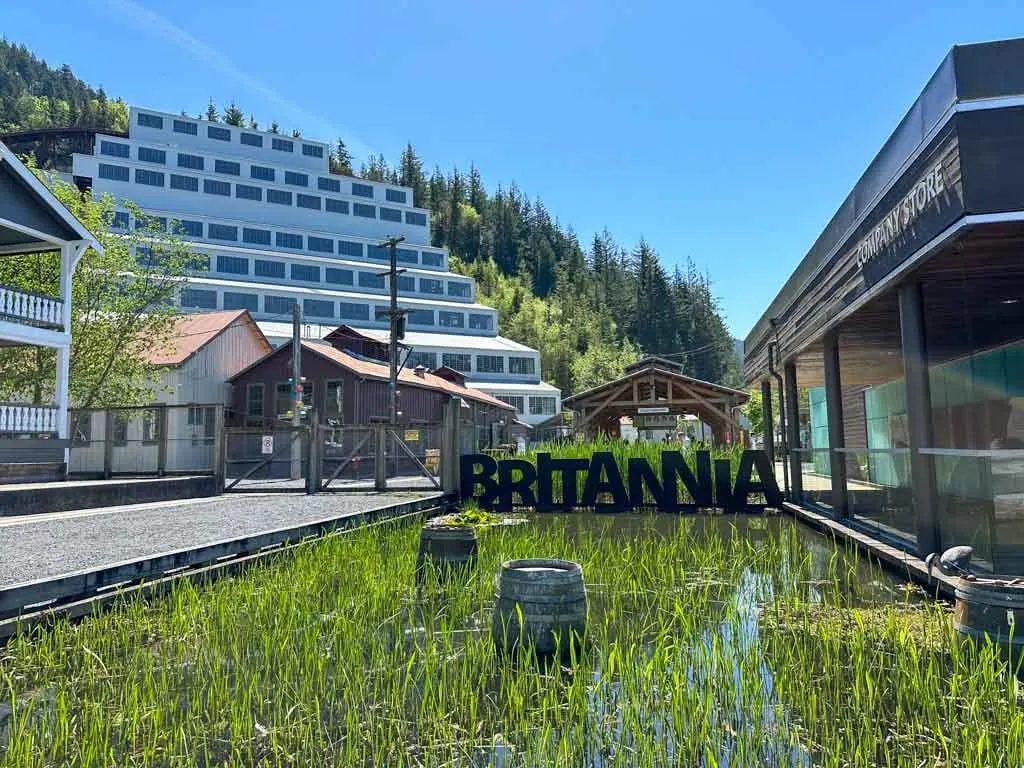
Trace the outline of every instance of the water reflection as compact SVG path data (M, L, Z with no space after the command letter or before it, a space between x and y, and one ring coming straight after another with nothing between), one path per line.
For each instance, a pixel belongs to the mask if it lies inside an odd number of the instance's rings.
M531 522L541 531L564 531L566 538L585 544L594 537L613 540L628 549L641 537L689 537L709 543L739 542L750 551L749 563L734 580L723 580L720 570L687 571L685 584L665 587L680 592L676 603L700 618L704 628L697 633L635 635L624 615L646 616L664 607L666 594L652 594L617 583L588 583L590 626L602 627L603 648L584 657L576 669L556 664L508 666L498 661L482 692L485 699L501 702L514 687L515 675L532 674L544 677L544 708L568 711L580 708L580 719L570 724L516 733L504 732L493 748L476 743L462 765L528 768L544 766L561 743L571 742L585 767L699 765L745 768L764 765L804 768L814 763L814 755L796 739L799 729L789 708L776 691L760 613L780 595L798 593L811 603L846 607L887 604L903 594L894 578L853 551L840 550L814 532L783 517L725 516L620 515L605 517L576 514L539 516ZM580 673L588 676L585 702L573 702L574 682ZM785 558L758 556L765 547L777 547L786 542ZM487 626L486 617L474 616L467 635ZM417 615L439 615L437 604ZM671 701L669 691L686 699ZM674 685L676 675L687 684Z

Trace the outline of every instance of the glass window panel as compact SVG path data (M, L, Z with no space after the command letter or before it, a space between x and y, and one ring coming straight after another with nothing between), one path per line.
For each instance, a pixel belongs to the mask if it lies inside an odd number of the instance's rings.
M199 186L199 179L195 177L171 173L170 176L170 188L180 190L194 192L198 192Z
M204 157L180 152L177 155L177 166L183 168L195 170L204 170Z
M215 172L235 176L240 176L240 163L226 160L216 159L215 162Z
M225 310L234 310L245 309L251 312L258 312L259 303L257 294L225 291L223 295L223 306Z
M271 234L269 230L258 229L245 227L243 230L243 242L248 244L263 245L271 245Z
M159 164L166 164L166 153L164 150L160 150L147 147L138 147L138 160L144 162L149 162Z
M335 307L333 302L328 300L310 299L305 299L303 303L303 311L305 315L327 318L333 318L335 315Z
M333 268L327 267L325 273L325 282L344 285L353 285L353 274L352 270Z
M275 233L275 243L277 247L280 247L299 250L303 249L303 236L298 234L279 231Z
M135 171L135 183L140 184L163 187L165 183L165 173L137 168Z
M320 282L320 268L312 265L296 264L291 264L291 279L308 282Z

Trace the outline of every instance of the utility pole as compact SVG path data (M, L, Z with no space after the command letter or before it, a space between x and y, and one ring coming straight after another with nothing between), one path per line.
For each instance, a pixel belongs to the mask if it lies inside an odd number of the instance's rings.
M397 424L398 418L397 404L398 360L398 345L400 333L400 329L405 312L399 309L397 296L398 286L398 276L406 271L397 269L397 245L405 240L404 236L391 237L380 243L380 247L388 247L390 262L388 274L390 293L390 307L387 313L390 323L390 370L388 396L389 414L389 421L391 425Z
M290 478L296 480L301 478L301 450L302 442L298 436L298 429L301 425L302 385L301 370L301 309L297 301L292 307L292 380L293 384L291 393L292 405L292 422L293 431L290 437L291 441L291 457Z

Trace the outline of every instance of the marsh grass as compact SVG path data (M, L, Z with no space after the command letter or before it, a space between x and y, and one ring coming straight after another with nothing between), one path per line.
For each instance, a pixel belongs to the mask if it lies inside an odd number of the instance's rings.
M12 640L0 653L0 695L12 711L0 728L0 766L486 766L797 766L1018 766L1024 764L1024 734L1014 678L991 649L969 659L959 651L946 609L914 598L865 562L782 519L575 515L534 518L530 525L488 527L481 537L478 568L458 583L414 585L418 527L378 527L306 545L261 568L202 587L182 582L164 599L131 602L75 625L65 623ZM495 575L502 560L541 556L581 561L589 596L588 650L574 662L552 666L499 656L489 634Z

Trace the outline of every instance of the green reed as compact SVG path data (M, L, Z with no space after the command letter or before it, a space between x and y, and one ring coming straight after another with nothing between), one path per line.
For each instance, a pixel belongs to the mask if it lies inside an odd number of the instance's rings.
M0 766L485 766L636 766L1018 766L1024 763L1024 725L1014 678L992 649L968 655L959 648L946 609L912 600L875 568L784 519L581 515L533 517L528 524L482 529L477 570L452 584L430 575L419 592L415 577L418 526L382 526L311 543L242 575L199 586L181 582L164 598L127 602L74 626L65 622L16 638L0 651L0 700L13 710L6 719L0 709ZM582 562L589 600L588 650L575 663L553 666L499 656L489 635L496 572L506 559L542 556Z

